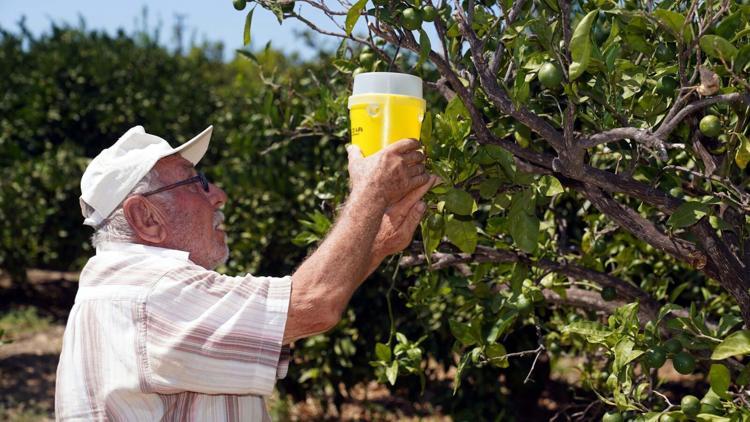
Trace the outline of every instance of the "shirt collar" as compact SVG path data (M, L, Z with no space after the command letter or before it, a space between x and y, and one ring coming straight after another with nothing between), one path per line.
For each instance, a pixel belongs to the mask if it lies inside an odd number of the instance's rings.
M103 242L96 248L97 254L109 252L136 254L143 254L156 255L164 257L169 257L189 262L189 252L174 249L170 249L139 244L123 242Z

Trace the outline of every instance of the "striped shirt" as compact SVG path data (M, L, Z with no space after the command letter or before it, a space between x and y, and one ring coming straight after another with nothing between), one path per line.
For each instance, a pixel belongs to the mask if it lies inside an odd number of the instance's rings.
M100 246L81 272L77 296L67 322L57 374L55 406L57 420L168 421L270 421L263 398L272 392L276 379L286 376L289 353L282 344L291 289L291 277L229 277L191 263L187 252L125 243L108 243Z

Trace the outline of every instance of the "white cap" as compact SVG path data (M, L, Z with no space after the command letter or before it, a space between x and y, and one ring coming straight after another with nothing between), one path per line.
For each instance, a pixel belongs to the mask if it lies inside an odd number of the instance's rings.
M173 149L166 140L154 135L147 134L142 126L134 126L123 135L110 147L105 149L90 162L81 179L81 191L80 204L85 217L84 224L96 227L111 214L130 193L136 184L149 172L159 159L177 153L195 165L199 162L206 152L211 137L213 126L210 126L192 139L178 147ZM94 209L91 215L86 216L86 205Z
M371 94L392 94L410 96L419 98L423 98L422 89L422 79L416 76L402 73L384 72L371 72L355 75L353 85L353 90L352 95Z

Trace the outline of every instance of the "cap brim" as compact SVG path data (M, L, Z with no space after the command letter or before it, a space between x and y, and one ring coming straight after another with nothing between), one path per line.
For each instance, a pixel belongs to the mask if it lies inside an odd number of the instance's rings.
M213 127L212 125L190 140L176 148L175 148L174 152L179 154L194 165L198 163L206 153L212 134Z

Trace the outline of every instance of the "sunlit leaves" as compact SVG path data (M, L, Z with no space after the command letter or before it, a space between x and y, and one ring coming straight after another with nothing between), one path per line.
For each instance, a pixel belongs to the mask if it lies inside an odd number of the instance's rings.
M598 8L588 13L578 24L575 29L570 42L570 49L572 61L569 68L569 80L573 81L583 74L587 68L591 60L592 44L590 34L592 25L599 13Z

